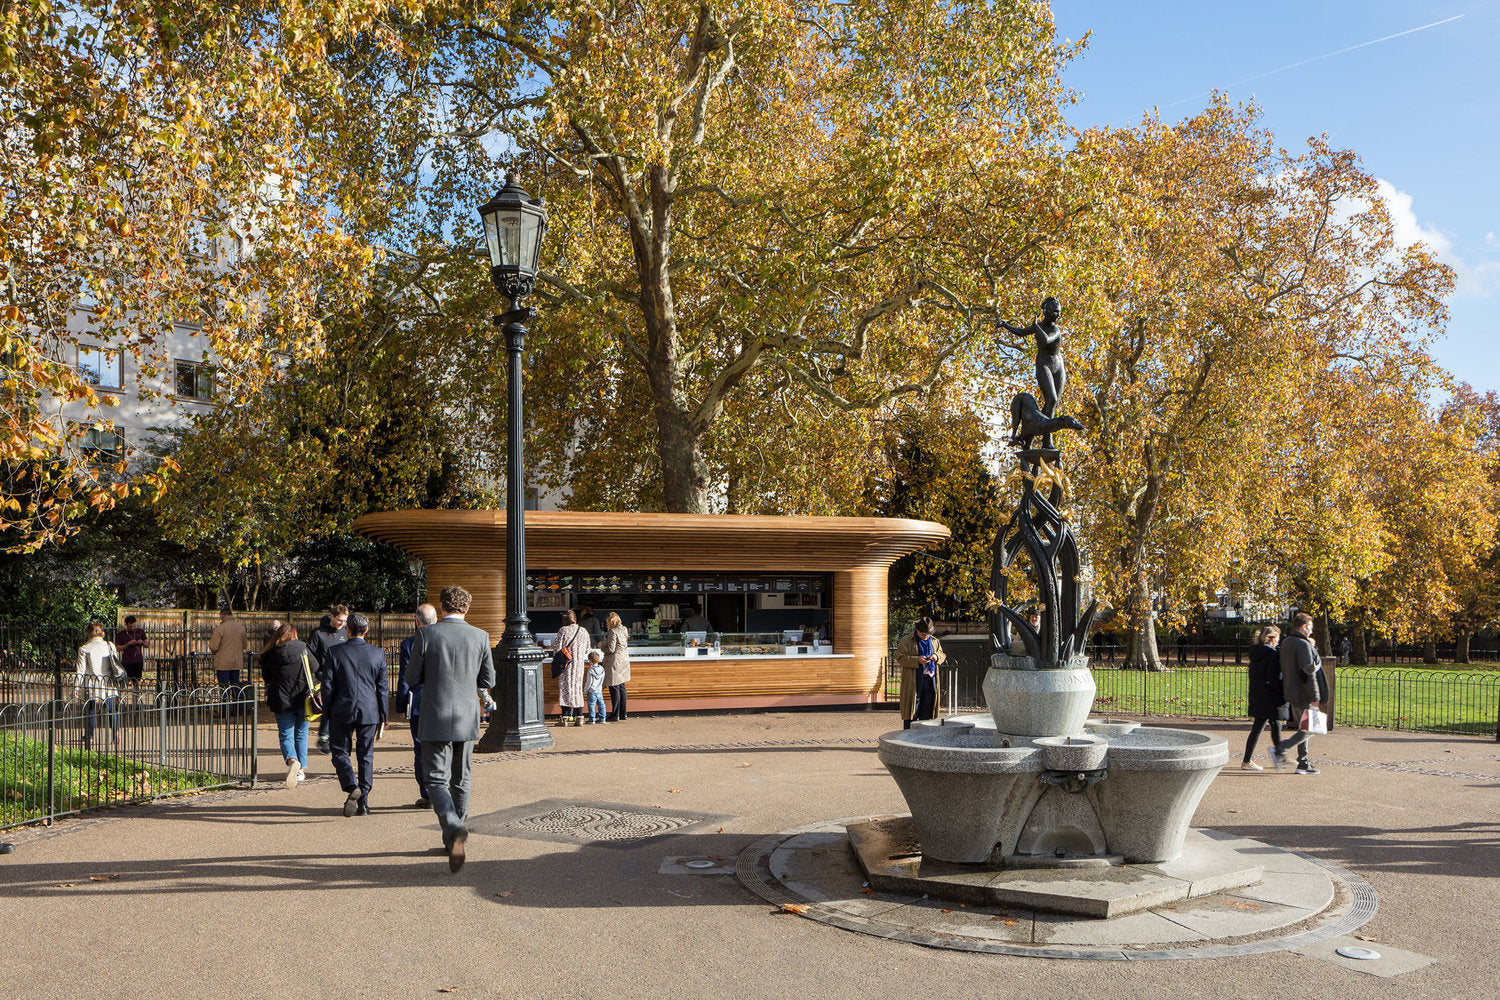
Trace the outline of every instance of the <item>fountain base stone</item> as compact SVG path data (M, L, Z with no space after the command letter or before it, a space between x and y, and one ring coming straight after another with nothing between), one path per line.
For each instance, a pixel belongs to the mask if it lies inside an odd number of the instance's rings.
M1057 859L1027 858L1028 867L1016 868L1008 858L1006 867L945 862L923 857L910 815L875 818L846 826L850 844L872 890L986 905L1017 906L1088 917L1110 918L1261 882L1264 869L1246 861L1242 854L1210 842L1190 842L1176 860L1152 864L1121 864L1119 858L1096 856ZM1050 862L1049 867L1030 867Z

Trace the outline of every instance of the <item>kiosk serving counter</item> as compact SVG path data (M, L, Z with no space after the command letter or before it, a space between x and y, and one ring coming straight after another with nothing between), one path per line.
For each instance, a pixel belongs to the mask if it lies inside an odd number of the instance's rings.
M555 633L562 608L592 607L601 626L612 610L632 629L630 703L636 711L713 708L868 704L881 699L882 662L887 650L887 580L889 565L902 555L946 541L949 529L934 522L898 519L599 513L527 510L528 618L539 641ZM460 584L475 596L468 620L500 640L505 618L505 511L410 510L367 514L354 523L358 532L397 546L426 563L430 601L448 584ZM547 677L546 700L555 707L555 682Z

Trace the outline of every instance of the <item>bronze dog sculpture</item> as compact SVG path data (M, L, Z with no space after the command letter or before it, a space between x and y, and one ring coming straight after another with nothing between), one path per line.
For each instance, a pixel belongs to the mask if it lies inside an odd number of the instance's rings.
M1085 428L1072 416L1046 416L1032 394L1022 392L1013 397L1011 404L1011 443L1028 450L1034 437L1043 437L1043 447L1051 447L1051 436L1054 432L1065 429L1079 431Z

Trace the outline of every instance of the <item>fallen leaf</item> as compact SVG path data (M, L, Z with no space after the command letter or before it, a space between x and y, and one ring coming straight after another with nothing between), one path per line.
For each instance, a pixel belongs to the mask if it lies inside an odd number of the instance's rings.
M939 912L946 914L950 914L954 912L952 909L943 909Z
M747 763L742 763L736 766L743 767L749 767L754 766L750 763L746 762Z
M498 897L509 897L514 895L514 891L498 891L493 894Z
M1374 942L1378 943L1380 939L1374 936L1354 935L1358 941L1359 940L1369 942Z
M1225 904L1234 908L1244 910L1252 910L1262 908L1257 904L1232 901L1225 901Z
M76 883L59 883L54 887L63 888L71 888L76 886Z
M870 895L874 895L874 890L869 888L862 888L858 891L863 894Z
M721 834L724 833L724 828L720 827L717 832Z
M460 991L460 987L443 987L437 988L437 992L444 993L451 993Z
M781 908L782 912L787 912L802 915L806 914L809 908L808 904L783 904Z
M111 881L121 877L121 873L111 873L107 874L89 875L90 881L103 882Z
M682 789L668 789L669 793L674 794L682 793Z
M1005 926L1017 926L1020 921L1003 916L992 916L989 920L1002 922Z

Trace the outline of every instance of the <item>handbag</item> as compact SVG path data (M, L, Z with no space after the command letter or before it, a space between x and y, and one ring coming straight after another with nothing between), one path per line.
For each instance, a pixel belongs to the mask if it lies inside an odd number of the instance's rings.
M551 674L553 678L559 677L564 673L571 662L572 658L570 646L560 646L553 655L551 661Z
M1324 734L1328 733L1327 716L1319 709L1310 707L1304 711L1299 728L1313 735Z
M304 675L309 691L304 700L304 717L308 723L318 722L321 718L323 708L320 682L315 684L308 656L304 652L302 659Z

